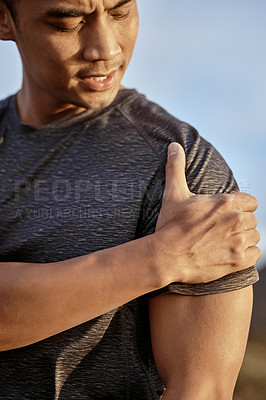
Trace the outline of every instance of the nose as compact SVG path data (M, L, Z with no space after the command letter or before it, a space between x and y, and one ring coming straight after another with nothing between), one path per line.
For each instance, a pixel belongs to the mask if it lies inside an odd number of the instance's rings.
M117 37L114 30L114 27L110 26L108 22L103 18L93 20L88 28L85 48L83 52L83 58L87 61L101 61L99 60L107 61L111 60L115 57L121 53L121 48L117 41Z

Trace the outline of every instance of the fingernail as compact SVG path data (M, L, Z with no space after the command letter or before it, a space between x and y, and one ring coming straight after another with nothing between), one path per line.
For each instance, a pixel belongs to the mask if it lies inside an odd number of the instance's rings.
M173 142L173 143L170 144L168 148L168 150L169 156L173 156L177 154L178 152L178 146L177 144Z

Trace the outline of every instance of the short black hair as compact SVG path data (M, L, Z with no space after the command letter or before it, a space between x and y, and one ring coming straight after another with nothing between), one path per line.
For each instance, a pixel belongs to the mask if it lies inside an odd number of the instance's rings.
M18 0L3 0L1 1L5 4L9 11L14 21L18 20L17 19L17 6Z

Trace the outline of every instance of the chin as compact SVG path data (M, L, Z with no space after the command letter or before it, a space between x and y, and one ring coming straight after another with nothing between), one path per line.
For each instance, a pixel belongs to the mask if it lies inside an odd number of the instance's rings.
M93 110L102 109L110 105L116 97L120 87L115 90L111 92L90 93L86 95L84 95L78 100L72 103L79 107L83 107L84 108Z

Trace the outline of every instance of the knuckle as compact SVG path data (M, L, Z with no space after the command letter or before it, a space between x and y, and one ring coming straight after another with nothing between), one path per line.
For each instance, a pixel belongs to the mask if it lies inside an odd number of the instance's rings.
M223 208L227 208L231 207L232 197L233 196L229 194L225 194L220 196L220 200L219 200L221 205Z
M162 198L163 202L167 202L170 198L173 191L173 187L169 186L165 188Z
M241 235L237 235L232 242L231 251L233 258L234 262L243 262L243 260L245 249L245 240L243 236Z
M246 258L244 252L240 252L238 253L234 253L233 257L232 258L232 265L235 267L240 267L238 266L244 267L246 264Z
M245 266L246 264L246 259L245 252L243 251L241 252L239 252L237 259L237 261L238 265Z
M244 214L240 212L236 212L234 216L234 218L235 226L240 229L241 228L243 227L245 222L245 218Z
M240 213L240 211L237 215L236 219L239 224L239 225L243 225L245 222L245 215L244 213Z
M170 172L174 170L175 166L173 162L167 162L166 167L165 165L165 170Z
M180 161L179 159L175 157L171 157L166 164L165 168L167 169L165 170L175 170L180 167Z
M242 252L245 247L246 241L244 235L240 234L235 238L235 247L237 252Z

